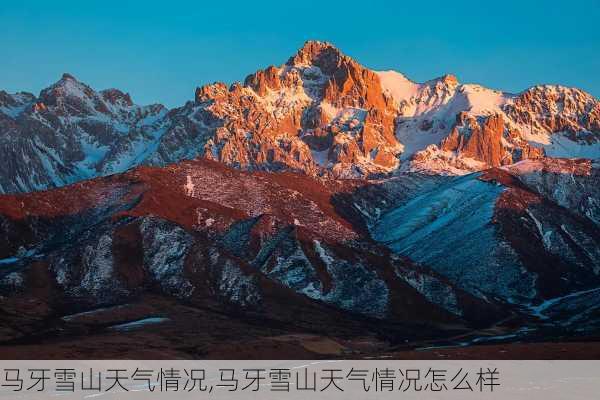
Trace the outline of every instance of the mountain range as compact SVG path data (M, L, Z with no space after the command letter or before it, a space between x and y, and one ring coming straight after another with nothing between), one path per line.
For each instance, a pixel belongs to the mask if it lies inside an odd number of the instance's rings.
M600 331L600 101L581 90L555 85L540 85L512 94L460 82L452 74L417 84L396 71L371 71L326 42L309 41L281 67L271 66L229 86L220 82L196 88L194 100L172 110L160 105L136 106L129 95L115 89L97 91L68 74L39 94L0 92L0 155L4 161L0 181L0 275L0 354L14 358L26 350L65 357L120 357L126 342L130 355L138 357L286 357L379 356L403 350L448 345L460 348L484 343L594 341Z
M578 89L552 85L535 86L517 94L510 94L471 84L460 84L454 76L448 75L419 84L394 71L374 71L364 67L328 43L309 41L284 64L278 67L271 66L248 76L244 82L231 85L216 83L196 88L194 101L170 110L161 105L138 106L133 103L130 96L116 89L96 91L68 74L36 96L28 93L9 94L0 91L0 153L7 166L0 177L0 191L4 193L24 192L62 186L79 180L121 172L138 165L161 165L199 157L215 160L245 170L294 171L314 176L328 175L339 178L363 178L392 175L400 171L416 171L439 174L461 174L543 157L580 157L597 159L600 148L600 104L596 98Z

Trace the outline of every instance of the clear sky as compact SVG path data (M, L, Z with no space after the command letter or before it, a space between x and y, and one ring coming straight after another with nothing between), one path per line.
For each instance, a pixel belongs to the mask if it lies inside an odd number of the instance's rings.
M381 1L377 0L349 1L229 1L223 0L197 1L93 1L12 1L0 0L0 88L12 92L23 90L35 93L59 79L63 72L69 72L96 89L116 87L130 93L135 101L142 104L160 102L172 108L192 99L195 86L216 81L233 82L260 68L283 63L309 38L329 41L364 65L374 69L396 69L416 81L422 81L448 73L456 74L461 82L479 83L493 88L516 92L538 83L557 83L580 87L600 98L600 0L494 1Z

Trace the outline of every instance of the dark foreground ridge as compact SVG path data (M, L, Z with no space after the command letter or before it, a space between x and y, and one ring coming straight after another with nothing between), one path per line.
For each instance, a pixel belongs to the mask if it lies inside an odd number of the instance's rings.
M557 342L550 346L533 345L521 357L554 358L566 348L570 357L582 357L581 344L564 341L593 341L598 337L600 272L598 204L585 199L598 197L598 170L588 161L549 159L458 177L405 174L381 181L317 178L295 173L245 172L208 160L189 161L162 167L140 167L122 174L85 181L56 190L0 197L0 314L0 356L7 358L36 355L51 358L297 358L394 356L416 358L446 354L450 357L484 358L505 351L517 358L522 345L476 346L501 342ZM453 350L415 350L449 345Z

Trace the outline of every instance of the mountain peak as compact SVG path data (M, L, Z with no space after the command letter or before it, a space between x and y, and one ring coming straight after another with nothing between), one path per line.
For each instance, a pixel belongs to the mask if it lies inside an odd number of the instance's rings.
M84 91L86 88L92 90L86 84L80 81L73 75L66 72L61 75L61 78L47 88L42 91L46 91L50 89L54 89L61 88L63 91L74 88L79 88Z
M103 99L108 102L114 105L119 104L129 107L133 106L133 102L129 93L125 93L120 90L113 88L107 89L101 91L100 93Z
M439 78L442 82L443 82L450 85L456 85L458 84L458 80L456 76L452 74L446 74Z
M316 51L321 51L326 49L333 48L337 50L333 44L331 42L315 40L306 40L301 49L299 49L299 53L301 51L307 52Z
M458 80L456 76L452 74L445 74L445 75L435 78L429 81L425 82L427 84L431 84L435 85L440 83L446 86L449 86L454 87L458 86Z
M288 60L287 65L293 66L308 65L314 65L319 67L322 69L327 69L334 65L337 65L341 59L345 57L340 50L336 48L332 43L322 41L310 40L305 42L302 48L300 48L296 54Z
M40 99L48 105L55 103L57 98L77 98L94 97L94 92L90 87L79 81L72 75L68 73L63 73L61 79L56 82L47 88L43 89L40 94Z
M77 79L72 75L66 72L62 74L61 80L68 80L77 81Z

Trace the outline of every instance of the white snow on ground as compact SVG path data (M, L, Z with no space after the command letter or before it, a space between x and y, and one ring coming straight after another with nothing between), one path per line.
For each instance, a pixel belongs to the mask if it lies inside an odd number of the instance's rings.
M485 115L502 113L501 108L506 102L509 97L510 96L505 93L474 84L465 84L460 87L459 92L464 96L469 107L468 111L474 114Z
M402 144L402 149L401 160L407 160L417 152L425 149L429 146L438 144L446 137L449 132L444 128L440 128L424 131L420 130L417 126L417 121L412 120L408 120L398 125L396 133L398 141Z
M239 267L230 260L226 260L221 267L219 283L219 293L233 303L243 306L256 305L261 299L260 289L258 288L255 277L243 273Z
M44 171L43 171L54 184L59 186L68 183L66 179L60 176L61 175L57 170L59 166L63 166L63 162L60 158L55 149L47 146L38 138L36 137L32 140L35 145L33 148L33 153L40 161L44 167ZM37 189L43 189L43 187L37 187ZM87 179L87 176L83 177Z
M351 262L339 257L336 253L320 240L313 240L314 251L325 265L327 272L331 277L332 286L329 291L325 291L315 269L300 246L292 253L284 257L277 257L276 265L271 271L267 272L268 276L291 288L297 292L350 311L381 318L385 316L387 312L389 293L388 288L375 271L365 267L359 260Z
M553 232L552 230L544 231L543 225L542 224L533 214L529 209L524 210L531 219L532 219L536 226L538 230L541 239L544 246L547 250L551 250L551 243L552 245L551 238Z
M255 94L255 98L259 101L262 102L266 110L270 112L277 117L284 117L292 108L305 106L313 100L310 97L301 85L296 87L286 87L276 90L267 89L267 93L263 98Z
M186 183L184 186L184 190L187 196L192 196L192 198L194 194L194 190L195 186L190 175L187 175L186 179Z
M464 314L459 306L457 297L453 288L439 279L423 272L397 266L395 270L396 275L424 296L430 302L439 306L456 315Z
M120 331L128 331L144 327L144 326L149 325L162 323L170 320L169 318L159 317L151 317L149 318L141 319L139 320L117 325L110 327L110 329Z
M102 235L97 242L90 244L85 247L82 255L83 271L83 275L81 279L80 287L99 297L111 295L105 288L111 287L115 281L114 276L114 269L112 248L113 238L110 232Z
M549 136L549 143L537 143L538 147L541 144L544 149L547 156L559 158L579 158L600 159L600 140L591 144L588 144L583 141L577 142L570 140L564 133L556 133ZM533 144L536 145L535 141Z
M12 94L5 94L12 99L15 104L0 106L0 112L14 119L24 112L27 108L32 105L33 99L30 95L23 93L16 93Z
M399 141L403 145L401 159L404 160L409 159L413 154L423 149L432 144L439 144L450 132L455 123L457 114L462 111L468 110L470 106L466 97L462 95L454 95L451 97L443 95L441 100L436 100L433 105L429 106L420 105L424 100L418 100L419 107L414 114L409 113L408 116L399 118L396 130L396 136Z
M79 131L80 135L80 144L82 151L85 155L83 160L75 163L78 169L79 179L85 179L92 178L98 175L97 167L104 158L111 148L98 144L93 137L89 136L85 131L80 129Z
M522 138L534 146L539 147L551 144L551 139L550 135L546 132L541 131L537 130L532 130L531 127L517 125L515 124L521 133Z
M542 160L525 160L502 168L519 178L523 182L559 205L590 219L597 224L600 224L600 207L598 186L595 180L597 166L592 162L573 162L568 159L546 159Z
M26 250L22 247L21 247L15 256L9 257L2 259L0 259L0 265L12 264L17 262L25 258L31 257L35 255L35 250L31 249L30 250Z
M433 144L437 145L449 134L456 121L457 114L463 111L476 115L504 114L500 108L509 98L508 94L472 84L459 85L454 93L439 93L434 96L428 92L426 97L422 92L417 93L421 97L410 100L418 105L413 112L405 113L405 117L399 120L396 133L397 138L403 146L402 160L408 159L415 153ZM428 90L433 90L430 85Z
M382 87L390 94L395 101L399 104L403 101L407 101L411 98L417 95L420 85L417 83L413 82L400 73L392 70L387 71L375 71L380 78Z
M335 107L328 102L324 101L320 103L320 106L321 110L332 120L336 118L341 111L343 109L336 107Z
M535 184L544 173L548 173L564 175L568 176L568 183L574 183L571 176L580 174L589 175L589 171L585 171L585 164L579 167L568 160L558 159L527 159L513 164L501 167L503 169L522 178L525 177L531 177L536 179L527 181L528 184ZM591 162L589 166L593 168L598 168L598 166L594 166Z
M600 141L587 145L584 141L574 142L563 133L551 133L537 130L533 132L531 127L522 126L509 119L503 110L504 106L513 102L514 95L472 84L465 84L456 86L441 84L442 80L438 79L419 84L411 81L398 72L392 71L377 71L384 89L401 107L403 117L399 118L395 134L402 147L401 161L408 160L416 153L432 145L438 145L450 132L455 123L457 114L464 111L476 116L499 114L503 116L506 123L521 132L523 138L533 145L544 148L548 156L555 157L600 159ZM426 169L432 166L423 164L419 169ZM459 167L463 174L470 169L466 168L463 172ZM458 172L448 169L448 173ZM439 172L439 168L433 172Z
M272 270L268 272L268 275L275 278L285 285L309 297L317 300L322 299L322 285L317 276L308 259L300 247L287 257L277 257L277 261L275 266Z
M153 131L148 135L142 136L127 144L124 151L119 154L119 157L105 164L103 170L103 174L110 174L123 172L129 169L141 164L157 150L162 136L166 130L165 126Z
M14 107L3 107L5 106L0 107L0 113L2 113L12 118L16 118L17 117L27 108L28 104L18 106Z
M148 217L143 220L140 229L143 237L144 251L144 262L152 278L159 283L162 289L175 295L182 298L189 297L194 292L194 287L185 276L184 269L184 264L185 256L193 241L186 231L177 226L170 225L168 222L153 218Z
M332 122L335 121L342 124L348 124L350 129L353 129L361 125L364 121L366 117L367 113L364 109L360 108L352 107L338 107L334 106L328 102L324 101L320 105L321 109L327 116Z
M478 179L479 173L451 179L437 188L416 197L404 205L384 214L377 225L372 229L372 234L375 239L386 244L395 252L405 255L418 262L429 266L462 288L477 296L484 297L482 293L489 293L505 299L519 301L519 296L529 298L534 296L534 275L524 271L516 255L510 246L499 239L491 222L496 200L505 188Z
M70 321L79 317L92 315L106 311L112 310L116 310L124 308L130 305L126 304L122 304L124 305L119 305L112 307L105 307L99 308L92 310L87 311L68 315L62 317L61 319L65 321Z
M480 209L495 201L502 189L476 179L472 174L463 178L453 179L448 183L433 191L417 197L404 206L394 210L382 217L381 221L376 227L373 233L376 238L381 241L392 243L395 250L402 252L409 250L421 240L425 239L432 233L454 223L466 206L472 206L473 211ZM465 226L465 230L479 227L483 223L487 223L487 220L482 221L471 221L478 223ZM486 214L482 212L477 215L470 215L486 220Z
M56 98L56 104L48 106L49 112L57 117L57 121L49 119L48 114L30 109L36 98L26 94L8 95L13 99L0 107L0 116L3 112L13 118L25 112L25 119L34 119L56 134L56 140L48 142L45 137L34 135L30 137L32 153L24 154L25 164L31 164L33 172L25 177L17 173L13 181L15 186L22 191L41 190L46 189L50 186L61 186L82 180L124 171L145 161L148 156L155 152L161 137L167 129L167 109L159 105L139 106L122 99L110 100L105 95L107 91L97 92L71 77L66 76L58 82L43 92Z
M389 290L386 285L379 277L376 272L367 268L360 262L350 262L337 258L333 252L322 242L314 239L313 244L315 250L326 266L328 272L332 279L333 286L327 294L322 294L321 300L335 305L344 309L380 318L386 315L388 306Z
M421 156L419 160L413 160L409 163L402 164L402 171L421 172L429 174L450 175L464 175L476 171L486 169L486 164L461 154L455 154L455 152L441 150L437 145L431 144L418 154Z
M600 288L592 288L594 289L585 290L573 293L563 296L549 299L536 306L530 306L531 313L536 316L542 319L546 319L549 317L545 314L555 306L562 302L572 300L578 297L593 293L600 291Z
M501 168L510 172L516 173L520 175L533 173L542 171L544 164L542 161L533 159L527 159L510 165L501 167Z
M327 253L321 245L320 241L316 240L313 240L315 249L319 255L320 259L325 263L328 269L329 269L334 261L334 259L329 255Z

